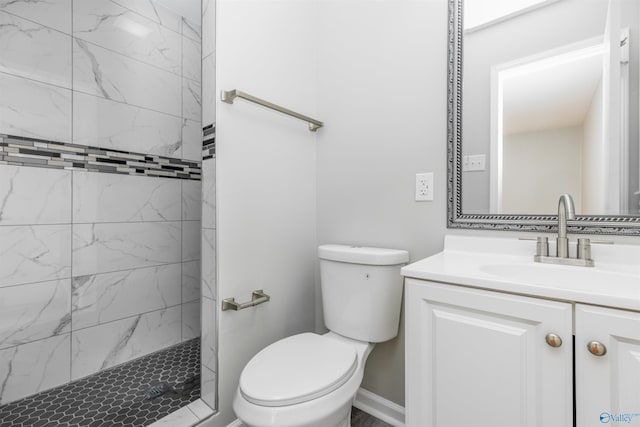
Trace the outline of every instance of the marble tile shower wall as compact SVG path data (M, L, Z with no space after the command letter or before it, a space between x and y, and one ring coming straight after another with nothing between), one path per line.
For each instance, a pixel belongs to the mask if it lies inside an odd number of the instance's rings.
M217 302L216 263L216 195L215 116L216 95L215 82L215 0L202 0L202 112L204 133L202 171L202 209L201 250L202 254L201 289L202 294L201 305L202 315L201 370L202 379L201 390L201 397L213 410L217 409Z
M0 165L0 404L5 404L200 335L200 313L201 181L10 165L6 162ZM201 161L202 152L201 113L201 27L147 0L0 0L0 133L103 148Z

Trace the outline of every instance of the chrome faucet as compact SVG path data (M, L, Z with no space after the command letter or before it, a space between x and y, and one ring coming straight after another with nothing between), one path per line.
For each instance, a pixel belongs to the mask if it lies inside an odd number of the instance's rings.
M575 220L575 206L572 197L568 194L561 194L558 205L558 235L556 240L557 244L557 258L569 258L569 241L567 237L567 220Z
M572 197L568 194L561 194L558 204L558 235L556 239L556 243L557 247L556 256L549 256L549 246L547 237L537 237L537 252L534 258L535 262L591 267L595 264L591 258L591 244L589 238L579 238L577 244L577 257L572 259L569 255L569 240L567 236L567 220L572 220L576 219L574 203Z

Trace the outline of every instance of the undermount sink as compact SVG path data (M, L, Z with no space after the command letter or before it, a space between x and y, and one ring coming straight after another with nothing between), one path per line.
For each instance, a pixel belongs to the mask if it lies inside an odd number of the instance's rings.
M532 260L531 264L503 264L483 265L479 266L479 270L487 274L519 282L525 281L532 282L543 285L553 285L560 282L565 284L573 283L579 286L587 287L591 284L601 284L605 283L614 284L618 286L637 286L640 290L640 277L633 275L610 270L585 267L558 266L552 265L534 264Z

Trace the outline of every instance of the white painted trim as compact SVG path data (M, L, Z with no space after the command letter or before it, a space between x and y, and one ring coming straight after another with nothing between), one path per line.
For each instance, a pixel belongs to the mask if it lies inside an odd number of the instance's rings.
M395 427L405 427L405 408L393 402L362 388L360 388L357 393L353 406Z
M490 185L490 212L495 213L502 213L502 187L503 133L503 83L500 77L500 71L496 66L491 66L490 97L490 151L489 155Z
M629 181L630 177L629 172L629 162L630 158L629 147L630 144L629 139L630 116L629 111L630 107L629 102L629 67L629 54L630 34L629 27L621 28L620 44L626 38L626 43L620 46L620 53L621 57L620 62L620 91L621 95L620 118L621 122L620 139L620 166L618 170L620 186L620 208L619 212L623 214L630 212Z
M640 203L639 201L639 205L634 206L633 209L630 207L629 214L640 212ZM636 52L640 54L640 43L638 43L638 46ZM640 194L640 187L634 194L636 195ZM637 155L639 156L638 161L640 166L640 149ZM640 10L636 18L640 20ZM637 119L640 120L640 111L638 111L638 115ZM640 174L640 168L639 166L638 170L639 176ZM640 74L637 76L639 81L640 79ZM640 175L639 177L639 185L640 183Z

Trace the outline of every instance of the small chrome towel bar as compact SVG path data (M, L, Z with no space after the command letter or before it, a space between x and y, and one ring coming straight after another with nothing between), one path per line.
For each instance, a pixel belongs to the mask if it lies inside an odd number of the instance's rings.
M270 300L270 296L266 294L261 289L253 291L251 301L243 303L237 303L233 297L224 299L222 303L222 311L232 310L237 311L241 310L264 303Z
M271 109L307 122L310 131L314 132L325 124L321 121L317 120L301 114L280 106L256 97L235 89L228 91L221 91L221 100L226 103L233 104L235 98L240 98Z

